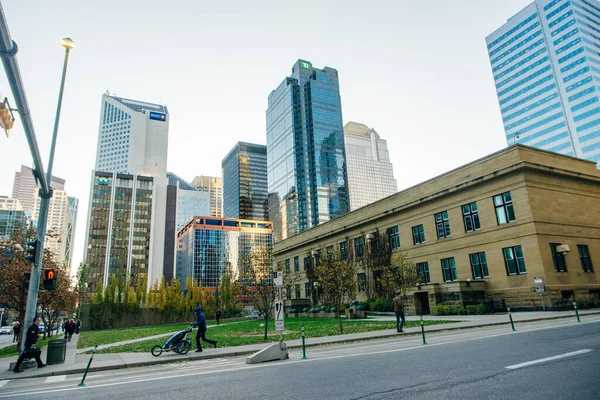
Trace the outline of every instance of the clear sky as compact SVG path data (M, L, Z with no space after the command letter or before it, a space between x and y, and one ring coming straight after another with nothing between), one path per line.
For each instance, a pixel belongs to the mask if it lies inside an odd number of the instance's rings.
M386 139L400 190L506 147L504 133L484 39L532 0L441 0L419 1L395 0L329 0L305 3L279 0L169 1L114 0L92 1L2 0L2 4L11 35L20 48L17 57L26 90L42 157L46 166L55 113L64 54L60 39L69 35L77 44L70 57L53 174L66 180L66 193L80 199L74 257L74 268L82 260L92 167L94 166L102 94L108 90L118 96L167 105L170 115L168 170L190 181L196 175L221 176L221 161L238 140L266 144L265 114L268 94L281 83L299 57L312 62L316 68L333 67L339 71L343 120L366 123ZM9 137L0 136L0 195L11 195L15 171L33 164L19 119ZM5 74L0 72L0 96L13 100Z

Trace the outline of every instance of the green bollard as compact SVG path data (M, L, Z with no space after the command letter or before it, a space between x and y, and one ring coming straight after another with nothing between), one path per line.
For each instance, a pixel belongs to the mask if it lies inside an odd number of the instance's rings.
M516 331L510 310L510 309L508 306L507 309L509 315L510 321L512 328L513 331Z
M578 311L578 309L576 303L577 302L573 302L573 306L575 311L578 323L581 323L580 317Z
M306 355L305 346L305 332L303 324L302 327L302 347L303 355L302 359L307 359Z
M88 371L90 367L98 345L96 345L93 350L92 355L89 361L83 376L82 381L78 384L78 388L79 387L85 386L85 385L84 381L87 375Z
M425 336L424 323L422 315L420 317L420 322L422 333L423 344L425 345L427 344Z

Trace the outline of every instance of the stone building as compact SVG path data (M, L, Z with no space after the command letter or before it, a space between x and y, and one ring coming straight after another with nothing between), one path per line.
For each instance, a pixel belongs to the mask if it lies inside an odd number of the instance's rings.
M503 304L520 309L532 309L534 301L539 308L540 299L534 280L541 278L544 289L543 299L546 306L555 307L564 299L571 298L581 302L598 299L600 292L600 279L593 262L600 263L600 172L592 162L520 145L515 145L453 170L275 244L275 260L282 265L300 264L300 275L311 254L333 249L346 252L357 261L357 299L365 300L368 290L358 281L364 281L368 269L364 267L374 237L380 235L388 241L393 252L405 252L409 261L417 264L422 282L409 293L410 311L428 313L439 303L477 304L483 302L500 308ZM288 300L310 298L310 285L305 278Z

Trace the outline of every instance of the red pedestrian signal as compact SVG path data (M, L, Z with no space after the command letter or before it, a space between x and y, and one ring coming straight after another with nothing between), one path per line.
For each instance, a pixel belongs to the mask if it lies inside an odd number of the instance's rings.
M44 276L43 285L45 290L55 290L56 288L56 271L53 269L45 269L43 270Z

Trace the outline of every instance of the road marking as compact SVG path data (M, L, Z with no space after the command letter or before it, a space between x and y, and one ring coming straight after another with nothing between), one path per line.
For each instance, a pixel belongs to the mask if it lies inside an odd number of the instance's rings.
M505 367L507 369L516 369L538 364L556 360L564 358L578 355L587 353L593 351L592 349L582 349L582 350L566 353L559 355L554 356L536 360L526 362Z
M4 386L11 381L9 380L1 380L0 383L0 388Z
M53 383L58 382L65 381L67 377L67 375L58 375L56 376L50 376L46 378L45 383Z

